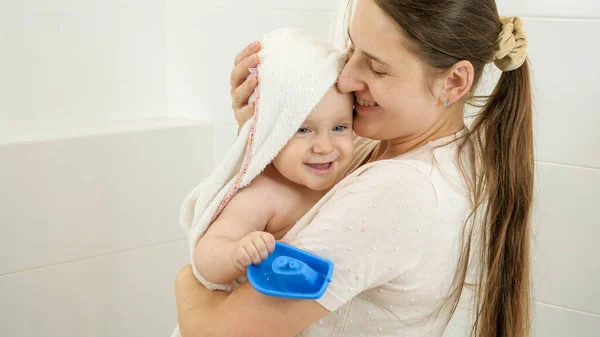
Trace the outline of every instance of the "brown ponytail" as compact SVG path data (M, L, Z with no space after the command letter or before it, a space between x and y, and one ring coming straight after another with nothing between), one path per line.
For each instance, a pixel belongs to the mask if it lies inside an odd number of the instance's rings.
M475 119L467 135L474 147L474 152L480 154L480 164L476 172L479 181L473 194L475 204L479 206L481 230L478 280L475 293L477 312L475 316L474 335L484 337L522 337L529 336L531 331L530 314L531 309L530 280L530 212L533 194L534 169L532 123L532 103L529 72L529 66L526 61L521 67L513 71L503 73L494 91L480 113Z
M532 203L534 175L532 109L529 65L527 61L520 67L503 73L493 93L484 101L481 111L476 115L470 128L460 141L459 158L467 160L462 167L471 195L473 207L463 234L463 249L449 302L453 313L463 289L468 269L476 271L474 288L475 316L471 335L477 337L529 337L531 332L530 255L530 212ZM375 0L378 6L397 22L411 42L410 48L434 69L447 69L458 61L467 60L472 63L475 70L475 86L481 77L484 66L492 60L497 49L496 41L503 28L494 0Z

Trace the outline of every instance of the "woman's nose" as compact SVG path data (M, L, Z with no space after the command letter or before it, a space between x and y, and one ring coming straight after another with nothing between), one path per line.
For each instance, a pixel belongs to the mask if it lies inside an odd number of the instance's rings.
M343 93L348 93L361 91L366 89L365 83L360 79L359 74L359 70L356 65L355 56L352 56L348 61L344 67L338 79L337 86L339 90Z

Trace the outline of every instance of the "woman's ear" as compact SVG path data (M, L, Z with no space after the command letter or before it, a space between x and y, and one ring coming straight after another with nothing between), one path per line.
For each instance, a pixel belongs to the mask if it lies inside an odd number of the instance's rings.
M452 104L458 101L466 95L472 89L474 78L474 66L468 61L464 60L458 62L451 67L446 74L445 82L440 99L444 103Z

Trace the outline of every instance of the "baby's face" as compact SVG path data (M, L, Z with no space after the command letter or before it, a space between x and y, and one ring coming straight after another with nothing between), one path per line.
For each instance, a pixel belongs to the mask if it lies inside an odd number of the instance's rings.
M340 93L335 84L326 94L297 132L272 162L280 173L288 179L298 184L306 186L313 190L326 190L334 185L338 176L349 166L354 151L352 126L353 95Z

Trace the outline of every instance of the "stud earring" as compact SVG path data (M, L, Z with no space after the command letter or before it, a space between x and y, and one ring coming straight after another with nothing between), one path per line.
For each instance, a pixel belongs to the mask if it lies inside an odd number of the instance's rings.
M447 101L443 104L447 107L451 104L449 103L451 102Z

